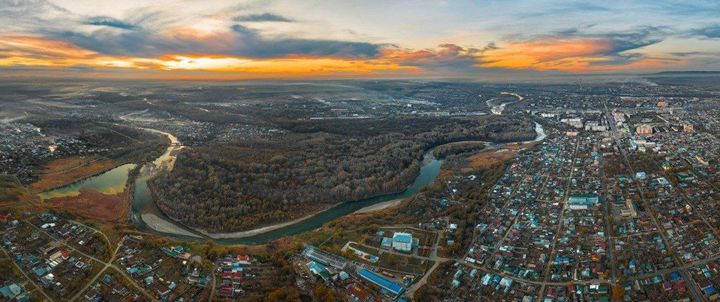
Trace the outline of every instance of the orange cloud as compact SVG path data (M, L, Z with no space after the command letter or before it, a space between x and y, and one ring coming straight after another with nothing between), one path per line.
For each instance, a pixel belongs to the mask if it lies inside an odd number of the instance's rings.
M615 47L612 41L604 39L580 39L554 39L512 43L506 44L499 48L485 50L480 58L479 67L519 69L531 69L543 71L585 72L604 71L618 71L632 69L650 69L666 67L681 64L681 61L668 59L639 57L635 58L627 58L627 62L613 63L613 59L617 59L618 54L613 52Z
M331 76L335 75L352 76L410 76L437 75L442 73L465 72L472 73L484 68L527 69L544 71L585 72L599 71L606 72L633 69L657 69L678 66L689 63L685 60L638 56L619 56L612 41L600 38L551 39L509 43L496 47L488 47L484 49L466 48L451 44L443 44L434 49L416 50L396 48L384 48L376 58L350 58L319 56L288 56L276 58L256 58L211 54L170 54L154 57L111 56L81 48L69 42L26 36L0 36L0 67L47 67L51 68L86 67L107 71L113 70L155 72L167 75L186 73L218 74L218 77L258 77ZM194 41L223 42L216 34L184 29L175 29L167 34Z
M169 71L196 71L226 73L278 75L330 75L335 74L358 75L368 75L376 73L394 72L413 73L420 71L417 67L405 66L383 58L370 59L294 56L279 58L249 58L225 55L183 54L171 54L149 58L101 55L95 52L83 49L67 42L23 36L6 36L0 38L0 66L51 67L70 67L81 66L85 67ZM182 30L174 33L189 38L198 38L197 32L186 32Z
M4 36L0 38L0 45L4 46L0 50L2 53L13 52L25 54L30 54L38 57L49 58L83 58L95 55L95 52L83 49L76 46L71 43L64 41L43 39L41 38L29 36Z
M555 40L522 42L503 45L501 48L491 49L484 52L480 65L484 67L533 69L542 70L551 70L578 71L578 63L582 61L593 60L589 58L600 53L610 51L613 46L606 41L589 39L587 40Z
M78 61L89 60L99 56L96 52L91 51L80 48L68 42L55 40L50 40L28 36L2 36L0 39L0 66L42 66L63 67L76 65Z

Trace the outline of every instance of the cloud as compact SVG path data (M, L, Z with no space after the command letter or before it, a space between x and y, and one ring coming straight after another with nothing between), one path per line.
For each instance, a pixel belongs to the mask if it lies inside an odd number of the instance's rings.
M413 50L400 48L396 46L389 46L382 49L380 57L387 60L408 66L414 66L419 67L429 72L450 73L469 73L477 71L476 63L478 55L482 53L484 49L471 48L467 48L454 44L439 44L436 48L432 49ZM490 43L485 49L495 48L494 44Z
M713 26L709 26L692 30L690 33L694 35L706 38L720 38L720 25L711 25Z
M483 52L479 59L479 66L486 67L520 69L551 70L573 72L584 72L598 70L604 70L626 66L639 66L638 62L644 61L659 64L665 62L671 64L673 59L647 58L637 51L644 47L660 43L666 35L665 29L658 27L642 27L631 31L607 33L585 33L591 26L584 27L565 30L524 40L507 42Z
M380 58L350 58L314 56L291 56L276 58L255 58L229 55L207 54L169 54L151 57L136 57L121 55L108 55L84 49L66 41L46 39L28 36L0 36L0 69L16 69L41 70L41 68L54 68L65 70L81 70L86 69L101 70L106 73L133 70L145 75L149 72L165 72L168 78L172 72L212 72L224 74L231 77L282 77L305 76L330 76L334 75L351 76L362 76L392 74L416 74L420 69L412 66L405 66L398 63Z
M326 56L356 58L354 57L369 58L378 56L380 45L366 42L355 42L332 40L287 38L283 37L277 38L265 38L258 31L236 24L231 27L235 35L231 39L232 43L225 52L237 55L262 58L273 57L280 57L296 55L315 56Z
M203 32L187 28L175 28L163 31L159 31L138 26L134 30L116 31L99 30L88 33L72 31L55 31L44 34L53 39L65 40L83 48L110 55L145 56L151 57L171 53L211 53L247 57L264 58L294 56L326 56L352 58L366 58L375 57L379 52L380 45L371 43L333 40L311 39L302 39L286 37L267 38L259 31L236 23L223 32Z
M177 1L170 5L137 6L131 1L113 5L101 1L96 7L88 8L68 0L0 0L0 64L28 66L100 66L104 68L179 70L204 70L242 72L259 72L262 66L274 71L283 70L282 64L289 64L288 72L302 73L311 69L327 73L331 70L350 72L352 66L359 66L358 71L384 72L388 70L436 75L474 75L492 71L531 73L551 71L582 72L665 67L699 59L718 60L711 53L720 39L720 27L713 18L701 18L713 13L718 4L696 4L662 0L657 3L597 3L551 0L488 4L497 9L470 11L474 6L450 5L406 8L399 4L387 14L376 13L370 22L360 18L363 4L342 5L297 4L305 9L293 10L295 5L253 1L238 5L230 1L198 4L192 1ZM672 18L674 9L700 16L681 24ZM427 13L427 17L420 21L400 17ZM643 24L665 24L678 27L651 27ZM454 36L453 31L461 26L464 33ZM507 27L507 20L514 20L516 26ZM632 17L623 16L620 11L628 11ZM331 35L326 29L331 27L336 28ZM382 68L373 69L374 63Z
M9 17L26 17L47 14L58 12L69 13L67 10L46 0L24 0L20 1L16 0L0 0L0 16Z
M4 57L21 56L30 59L57 60L69 59L88 58L95 56L97 53L78 47L66 41L56 40L49 40L41 38L29 36L2 36L0 39L0 54Z
M306 39L280 35L266 36L263 31L240 24L226 24L231 21L205 17L198 19L189 19L155 7L138 8L128 12L129 18L119 19L102 15L90 17L66 14L67 20L51 22L57 26L41 26L43 18L38 18L30 28L32 35L52 40L66 41L80 48L111 56L153 57L169 54L213 54L246 57L265 58L295 56L326 56L348 58L369 58L377 56L381 45L375 43L326 39ZM266 13L245 15L238 18L245 20L279 20L283 17ZM32 9L26 6L21 6L12 9L0 8L16 12L26 12ZM92 25L91 30L76 25ZM45 4L55 10L59 11L53 6Z
M89 18L85 21L85 24L97 26L104 26L122 29L127 30L131 30L136 28L136 26L132 24L116 19L109 17L98 16Z
M232 21L239 22L294 22L289 19L279 15L268 13L264 13L262 14L252 14L234 17Z
M681 57L690 57L711 56L720 56L720 52L697 51L696 51L690 51L686 52L671 52L670 54L674 56Z
M569 1L565 2L558 3L551 5L539 5L540 8L535 7L530 13L521 14L525 17L547 17L568 14L582 13L583 14L590 14L602 12L608 12L612 11L610 8L594 4L583 2L573 2Z

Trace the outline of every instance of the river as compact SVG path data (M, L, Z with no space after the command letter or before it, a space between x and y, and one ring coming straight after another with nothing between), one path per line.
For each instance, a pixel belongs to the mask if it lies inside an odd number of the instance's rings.
M184 240L199 240L214 239L223 244L260 244L284 237L303 233L317 228L330 221L357 211L363 208L383 202L410 197L418 192L425 186L435 180L439 173L443 160L434 158L432 150L425 152L419 174L411 185L402 192L380 195L375 197L354 201L340 203L325 210L305 217L288 222L269 226L247 231L217 234L204 233L187 227L169 218L160 211L153 200L152 195L148 186L148 181L162 172L168 172L173 169L176 158L175 153L183 147L175 136L169 133L153 129L145 130L163 134L167 136L171 143L164 153L152 162L148 163L141 167L139 175L135 178L133 186L134 190L130 219L140 230ZM71 196L81 188L87 188L96 189L102 192L103 188L117 188L124 187L127 181L128 173L135 165L129 164L115 168L97 176L86 179L58 189L41 193L41 195L56 197L56 195ZM546 138L541 124L535 123L536 138L531 142L537 142ZM493 144L494 149L503 144Z
M510 104L514 102L508 102L502 103L499 105L495 105L492 103L493 99L490 99L486 101L487 106L491 108L491 113L495 115L502 115L502 114L505 109L506 105ZM516 93L508 92L502 92L499 94L504 95L511 95L517 98L517 101L521 101L525 98L520 95Z

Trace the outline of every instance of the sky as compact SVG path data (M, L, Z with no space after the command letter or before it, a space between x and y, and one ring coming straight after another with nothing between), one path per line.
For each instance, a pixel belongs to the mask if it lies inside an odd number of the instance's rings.
M0 77L38 76L108 78L208 79L343 78L459 78L476 79L541 77L548 75L639 73L678 70L720 70L720 1L573 1L569 0L495 1L325 0L274 0L252 1L201 0L114 0L0 0Z

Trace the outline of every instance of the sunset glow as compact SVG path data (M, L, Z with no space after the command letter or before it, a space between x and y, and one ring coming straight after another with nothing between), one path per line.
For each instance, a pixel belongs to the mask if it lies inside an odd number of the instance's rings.
M215 2L207 7L169 1L150 7L125 7L117 11L110 5L100 5L95 17L76 2L57 1L29 7L25 2L10 1L0 13L5 16L0 33L0 68L24 70L29 73L38 68L86 70L88 74L104 73L111 77L114 72L136 72L140 76L149 72L169 78L176 77L176 71L214 73L245 77L274 75L278 77L309 76L392 77L456 76L475 77L503 70L565 73L622 72L643 72L672 69L717 68L720 61L713 45L720 46L712 26L699 11L694 25L663 23L662 13L647 14L639 10L641 5L610 6L601 8L569 6L565 14L547 12L547 16L527 16L522 20L559 17L558 25L534 27L521 22L513 26L499 26L498 20L477 12L477 16L469 16L456 5L428 5L426 13L477 20L462 26L462 34L453 33L459 24L454 20L440 18L425 25L409 14L406 24L381 14L372 15L378 23L358 23L355 14L345 6L337 4L310 14L304 10L305 5L295 3L237 6ZM605 29L617 18L608 11L635 11L642 16L612 30ZM675 38L703 41L696 50L687 42L682 50L663 41ZM570 20L581 21L583 10L597 9L598 13L586 23L576 26ZM509 17L514 15L512 7L524 7L531 4L518 2L496 11ZM347 24L336 23L338 14L347 17ZM417 30L411 30L407 24L417 24ZM204 14L187 14L195 9ZM367 11L372 7L359 7Z

